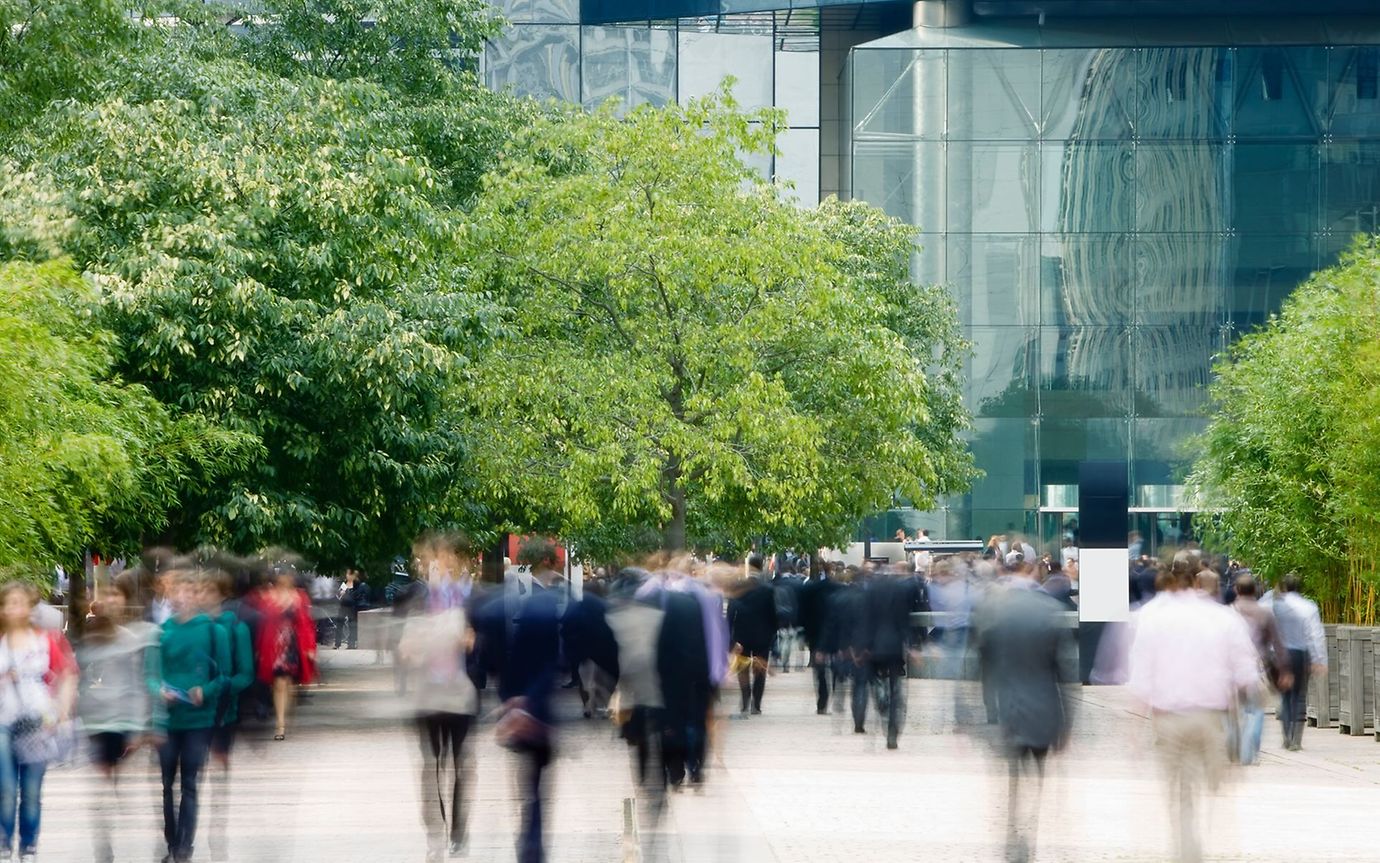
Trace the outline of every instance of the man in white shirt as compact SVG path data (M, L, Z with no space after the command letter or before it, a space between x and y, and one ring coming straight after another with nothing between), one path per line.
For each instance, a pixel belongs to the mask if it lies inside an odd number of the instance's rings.
M1325 675L1327 671L1327 654L1324 631L1317 605L1300 594L1300 578L1291 572L1282 578L1272 604L1281 639L1287 652L1289 669L1294 683L1282 693L1279 715L1283 728L1285 748L1293 752L1301 749L1301 737L1306 718L1306 698L1310 675Z
M1214 790L1226 765L1226 719L1237 692L1257 686L1260 678L1258 659L1247 628L1240 616L1196 591L1196 563L1190 554L1175 555L1169 574L1170 587L1145 605L1137 616L1135 637L1130 651L1129 688L1150 709L1155 732L1156 746L1164 768L1178 860L1193 863L1202 859L1198 820L1203 816L1202 789Z

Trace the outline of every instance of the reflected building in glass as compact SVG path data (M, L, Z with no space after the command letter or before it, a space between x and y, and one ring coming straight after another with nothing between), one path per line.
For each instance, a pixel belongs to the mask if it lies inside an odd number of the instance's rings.
M1153 542L1174 542L1185 527L1181 484L1195 434L1203 428L1211 363L1238 335L1267 320L1295 284L1334 261L1356 233L1380 229L1380 23L1371 0L934 0L839 5L770 0L505 0L513 25L485 58L488 83L591 105L615 95L626 104L661 104L710 91L729 73L745 106L781 105L791 118L779 158L761 169L793 181L804 204L832 194L869 201L921 229L914 277L950 286L973 349L964 396L976 419L971 443L984 478L933 514L894 510L865 526L877 538L921 526L953 539L1017 530L1053 542L1076 507L1078 464L1085 459L1127 459L1135 524Z

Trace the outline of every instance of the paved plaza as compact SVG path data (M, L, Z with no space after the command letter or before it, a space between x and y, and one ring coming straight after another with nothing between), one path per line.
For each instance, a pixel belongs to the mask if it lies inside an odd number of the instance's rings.
M910 711L900 751L888 752L879 734L855 735L844 715L815 716L808 672L772 676L761 716L717 723L712 768L705 791L673 794L662 844L669 862L889 863L893 861L981 861L1002 859L1006 768L994 758L982 727L954 733L952 683L910 680ZM411 863L425 858L416 802L416 744L391 692L392 676L368 651L325 652L326 681L303 703L287 742L250 738L237 752L233 781L206 785L195 860ZM1211 860L1352 861L1380 859L1375 813L1380 810L1380 742L1309 728L1302 753L1284 753L1270 723L1260 765L1235 769L1208 817L1207 853ZM1079 693L1072 746L1051 762L1040 820L1037 859L1052 861L1157 861L1167 859L1167 820L1147 725L1120 688L1083 688ZM607 721L580 720L572 694L551 789L550 858L555 863L620 863L625 860L625 803L632 795L628 751ZM508 754L493 743L492 724L482 724L472 737L471 861L513 860L516 801ZM98 788L88 767L51 772L45 795L41 861L84 861L92 858L86 813ZM152 861L162 856L156 778L149 756L139 754L118 793L125 814L116 839L116 860Z

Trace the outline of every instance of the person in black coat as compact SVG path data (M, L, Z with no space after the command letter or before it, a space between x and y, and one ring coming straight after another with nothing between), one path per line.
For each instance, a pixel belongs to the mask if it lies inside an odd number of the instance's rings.
M663 695L662 728L662 755L668 784L679 788L688 773L692 785L701 784L706 740L706 723L711 689L708 653L700 605L694 596L687 593L664 589L659 593L664 614L657 644L657 668Z
M866 623L861 642L866 645L865 654L868 677L878 688L878 710L885 718L888 749L897 749L905 714L905 685L908 658L912 644L911 612L919 607L918 587L911 573L899 570L894 572L878 572L869 577L863 588L863 607ZM866 715L865 687L862 705L858 705L858 693L855 689L855 725L863 724L859 714Z
M1036 588L1033 580L1022 572L1010 577L1009 584L987 600L977 616L976 638L995 693L1002 740L1009 759L1007 860L1024 861L1033 858L1039 798L1047 753L1064 745L1069 731L1069 704L1063 688L1078 678L1071 662L1072 631L1062 625L1063 604ZM1024 773L1034 768L1034 795L1021 795Z
M806 582L800 591L800 621L810 655L810 663L813 669L816 694L817 715L828 714L829 695L833 674L833 663L829 660L834 651L824 651L823 646L824 629L830 601L840 584L828 576L822 568L819 573Z
M732 651L743 664L738 676L741 694L741 714L760 714L770 654L776 637L778 624L774 592L761 578L763 558L754 553L748 560L749 574L735 598L730 601L728 608L728 618Z

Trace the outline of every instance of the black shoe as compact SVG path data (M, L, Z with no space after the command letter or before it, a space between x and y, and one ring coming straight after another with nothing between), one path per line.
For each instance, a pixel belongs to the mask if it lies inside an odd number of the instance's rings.
M763 711L759 708L754 708L750 711L752 715L761 715Z
M888 738L886 745L887 750L894 750L898 749L898 740L895 738Z
M860 725L855 725L854 730L854 734L865 734L866 730L864 726Z
M466 843L463 841L452 841L449 845L448 852L450 857L459 857L464 855L466 851Z
M817 708L816 715L824 716L829 714L828 708Z

